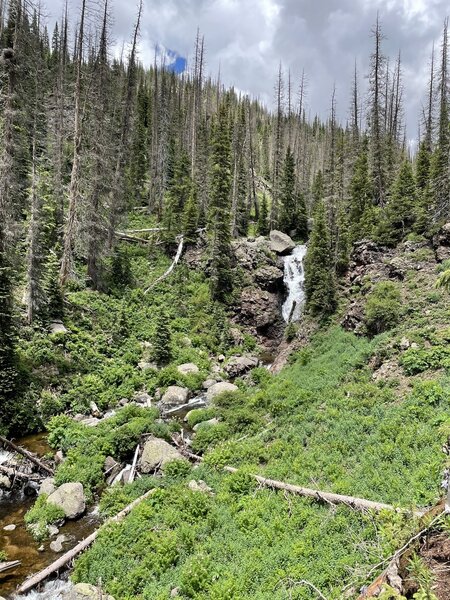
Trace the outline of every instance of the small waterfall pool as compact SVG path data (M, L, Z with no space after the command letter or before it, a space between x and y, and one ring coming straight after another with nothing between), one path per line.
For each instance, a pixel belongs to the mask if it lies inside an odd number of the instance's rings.
M298 321L301 316L305 301L304 281L305 279L303 262L307 251L307 245L299 245L294 249L292 253L284 258L284 283L288 293L287 297L282 308L282 314L283 318L286 323Z

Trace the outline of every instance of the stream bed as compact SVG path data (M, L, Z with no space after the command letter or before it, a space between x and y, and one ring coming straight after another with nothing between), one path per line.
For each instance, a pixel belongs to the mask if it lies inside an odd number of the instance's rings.
M15 491L0 498L0 549L6 552L8 560L21 560L21 565L10 571L0 573L0 594L7 598L13 598L13 592L27 577L39 571L54 562L60 555L50 550L50 539L37 543L26 529L24 521L24 515L35 502L36 496L27 496L20 491ZM98 513L92 510L78 520L68 521L59 531L69 539L63 546L63 552L72 548L82 539L88 536L98 525L100 521ZM20 439L16 443L24 448L41 456L45 455L50 451L45 434L38 434ZM51 582L49 586L48 595L31 595L26 598L58 598L56 589L61 587L61 583ZM13 531L5 531L4 527L10 525L17 525ZM43 545L43 550L38 550Z

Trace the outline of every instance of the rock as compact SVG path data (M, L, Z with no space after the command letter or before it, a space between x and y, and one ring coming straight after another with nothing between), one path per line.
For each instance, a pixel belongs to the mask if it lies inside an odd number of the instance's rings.
M234 392L238 391L238 387L232 383L226 382L219 382L210 387L207 392L207 401L210 402L215 398L221 394L227 392Z
M51 524L47 526L48 533L50 537L53 537L59 534L59 528Z
M145 361L140 361L138 364L138 368L143 371L150 370L158 370L158 368L156 364Z
M169 406L175 406L184 404L187 402L189 394L189 389L178 386L169 386L166 391L161 400L162 404Z
M3 528L4 531L11 532L15 530L17 526L15 524L11 524L4 527Z
M105 472L109 472L111 470L117 465L118 465L117 461L112 457L111 456L107 456L105 459L104 464L104 470Z
M232 327L229 331L230 336L233 342L234 347L235 346L239 346L243 345L245 340L244 336L241 331L237 328L236 327Z
M99 588L89 584L81 583L77 583L73 588L68 591L63 593L62 600L114 600L113 597L102 592Z
M379 247L376 243L370 240L365 239L355 242L351 256L351 262L356 263L356 265L363 265L363 266L375 263L380 261L382 257L383 253L383 248Z
M140 466L140 470L144 473L150 473L159 468L163 470L165 465L171 461L183 458L181 454L172 446L164 440L157 438L151 438L145 443L141 458L139 462Z
M55 454L54 458L56 466L64 462L65 459L61 450L58 450Z
M353 302L349 307L344 317L341 322L341 326L348 331L353 331L357 333L363 328L364 324L364 310L362 306L356 302Z
M221 354L217 357L219 362L224 362L226 358L225 355Z
M173 588L170 593L170 597L178 597L180 594L180 588L176 587L177 588Z
M46 546L42 545L38 547L38 552L43 552L45 551L45 547Z
M214 385L214 384L218 382L214 379L206 379L208 380L204 381L202 385L203 389L207 390Z
M53 552L58 553L62 552L63 550L63 543L67 541L67 539L65 535L58 535L57 539L51 542L50 544L50 548Z
M153 406L152 405L152 397L147 393L143 392L138 394L134 396L134 400L139 404L149 407Z
M288 235L281 232L277 230L272 230L270 233L270 249L274 252L281 255L290 253L295 247L295 243L293 241Z
M446 247L450 246L450 222L443 225L439 231L433 238L433 247L436 248L440 246Z
M404 336L401 340L399 345L400 349L404 351L408 349L411 345L410 341L405 337Z
M440 246L435 250L436 260L439 262L443 262L450 259L450 247Z
M56 490L55 479L51 477L47 477L49 478L44 479L41 484L39 489L38 494L39 495L45 494L50 495Z
M93 427L97 426L100 421L100 419L96 417L84 417L80 422L84 425L89 427Z
M254 357L248 357L232 356L225 367L225 370L231 378L239 377L243 375L252 369L258 366L259 362L258 358Z
M95 402L93 401L91 401L89 406L91 414L93 417L100 418L102 417L102 413Z
M86 506L84 491L82 483L76 482L78 483L66 483L62 485L48 497L47 502L48 503L54 504L62 508L67 519L74 519L84 513Z
M123 399L120 399L118 404L122 407L127 405L129 403L129 399L125 398L121 398Z
M259 268L255 273L255 279L258 284L262 289L270 291L275 291L280 290L283 282L284 274L282 270L275 266L267 265Z
M198 366L193 363L187 363L177 366L177 370L180 374L184 375L195 374L199 373L199 369Z
M242 290L240 301L240 311L239 318L245 324L254 326L257 328L265 328L278 322L281 318L278 295L257 288L249 287Z
M216 418L213 418L206 421L201 421L203 422L198 423L193 427L193 431L197 432L198 430L204 426L213 426L218 424L219 422L220 421Z
M202 480L190 480L188 484L188 488L193 491L205 493L212 495L213 493L211 488Z
M12 485L12 484L9 478L5 475L0 475L0 488L10 489Z
M50 323L49 328L51 334L59 334L63 335L68 333L68 331L61 321L54 321Z

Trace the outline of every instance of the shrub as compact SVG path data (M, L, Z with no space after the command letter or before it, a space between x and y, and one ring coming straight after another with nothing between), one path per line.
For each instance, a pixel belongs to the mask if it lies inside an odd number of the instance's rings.
M384 281L376 284L367 299L365 309L365 322L368 330L371 334L376 335L390 329L399 322L402 311L401 298L398 286L392 282Z
M34 538L39 541L45 539L48 535L48 525L52 524L60 520L64 519L65 515L63 509L51 503L47 503L48 494L42 494L37 500L33 507L25 514L24 519L28 529L30 530Z

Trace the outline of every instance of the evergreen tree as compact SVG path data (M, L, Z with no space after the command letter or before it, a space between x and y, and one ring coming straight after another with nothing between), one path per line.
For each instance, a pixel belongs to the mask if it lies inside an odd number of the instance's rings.
M248 180L245 165L244 158L241 156L238 169L237 189L236 210L236 214L235 218L236 224L236 232L238 236L244 237L247 235L249 222L248 195Z
M289 233L297 228L297 197L295 191L296 186L295 175L295 166L294 157L289 145L286 152L286 153L281 180L280 200L281 205L279 226L282 231Z
M350 193L350 204L349 215L350 229L349 234L351 243L357 240L371 235L373 226L372 217L373 212L372 197L372 187L369 173L368 152L368 139L364 138L361 145L361 149L355 163L349 189Z
M270 230L268 221L269 217L269 212L267 198L266 194L263 195L260 208L258 221L257 226L257 230L258 234L264 236L268 235Z
M336 304L336 285L334 273L334 263L332 255L329 231L324 201L320 201L317 206L314 215L314 221L307 254L305 260L305 283L306 305L311 314L315 316L326 316L331 314L335 310Z
M210 280L211 293L213 300L223 301L227 300L232 289L231 219L230 211L231 207L231 172L230 161L231 139L229 121L229 97L227 96L220 106L214 133L213 144L213 162L211 180L211 203L209 229L210 242L209 247L211 259Z
M183 218L183 230L184 238L187 243L192 243L196 241L199 216L197 195L195 186L192 186L191 192L184 209Z
M157 362L159 364L165 364L169 362L172 356L171 343L171 333L169 325L169 320L167 314L162 309L156 315L155 331L153 337L153 357Z

